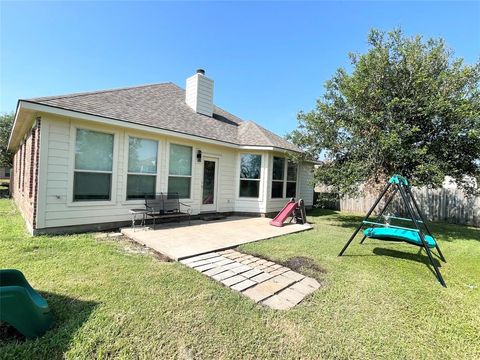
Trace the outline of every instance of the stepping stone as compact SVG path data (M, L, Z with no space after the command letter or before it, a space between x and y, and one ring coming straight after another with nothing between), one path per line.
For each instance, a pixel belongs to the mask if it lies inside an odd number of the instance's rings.
M215 268L214 268L204 272L205 275L209 276L213 276L222 272L226 271L227 270L222 267L224 266L220 266Z
M303 279L303 283L315 289L315 290L319 288L320 288L320 284L316 279L308 277L305 277L304 281Z
M270 274L275 276L278 275L282 274L288 271L291 271L287 268L281 267L271 272L270 273Z
M262 304L263 304L273 309L278 310L287 310L295 306L296 305L292 303L287 300L280 297L276 295L273 296L263 301Z
M304 299L306 295L300 292L295 290L291 287L287 287L287 288L279 292L276 296L277 296L281 299L285 300L293 304L293 305L297 305L299 303Z
M273 275L267 273L261 272L262 273L258 275L251 278L251 280L256 281L254 282L260 283L269 279L273 277Z
M259 260L253 263L249 264L251 266L255 268L257 268L263 265L263 264L267 261L262 259L260 260Z
M217 266L221 266L229 264L234 262L233 260L229 259L224 259L226 260L222 260L218 262L216 262Z
M247 279L240 275L235 275L237 276L233 276L222 281L222 283L226 285L227 286L231 286L243 281Z
M271 261L268 261L264 264L267 266L277 265L275 263Z
M228 254L234 252L234 250L232 249L228 249L226 250L220 251L217 253L223 255Z
M219 256L219 254L215 252L211 253L209 253L192 257L185 259L181 260L180 262L184 264L185 264L201 260L204 260L209 258L213 258Z
M247 278L251 278L257 275L262 273L262 271L257 269L251 269L253 270L249 270L241 275Z
M237 252L234 252L224 255L226 257L233 260L238 258L244 256L244 254Z
M203 272L214 268L218 266L214 263L210 263L212 264L208 264L196 267L194 269L200 272Z
M271 266L269 266L267 267L262 269L264 272L271 273L276 270Z
M229 270L222 272L212 276L212 278L216 280L221 281L228 278L236 275L235 273Z
M264 264L260 264L262 265L256 266L256 268L261 270L264 271L265 271L264 269L268 268L268 265Z
M289 278L295 281L299 281L306 277L305 276L296 272L290 270L282 274L281 276L284 276Z
M240 267L244 266L240 263L236 262L232 262L232 263L225 265L222 266L227 270L234 270L232 269Z
M234 272L238 274L246 272L252 269L250 266L246 265L244 265L240 264L241 266L230 269ZM243 274L242 275L243 277Z
M218 256L218 257L201 260L184 264L186 265L193 268L204 265L218 262L224 260L225 260L225 258L221 256Z
M245 260L249 258L249 255L242 254L242 256L234 259L238 262L243 262L241 261Z
M245 264L245 265L250 264L256 261L256 259L252 258L248 258L250 259L243 260L242 263Z
M301 293L305 296L313 292L319 288L320 284L314 279L306 277L302 280L301 281L296 283L291 286L291 289L297 292Z
M240 291L240 292L256 284L257 283L251 280L247 279L232 286L231 285L231 289L238 291Z
M292 284L293 280L280 276L267 280L248 289L242 292L256 302L261 301L275 294L281 290Z

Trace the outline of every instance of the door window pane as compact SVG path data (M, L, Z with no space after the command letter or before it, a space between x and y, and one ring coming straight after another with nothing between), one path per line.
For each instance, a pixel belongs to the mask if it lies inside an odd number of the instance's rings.
M273 168L272 179L275 180L284 180L284 176L285 160L284 158L277 157L273 157Z
M258 198L259 196L259 189L260 181L252 180L240 180L240 197L247 197Z
M192 147L173 144L170 145L169 170L169 174L172 175L191 176L192 160Z
M170 176L168 182L168 193L178 193L180 199L181 198L190 198L190 190L191 178L189 177L174 177Z
M139 173L145 173L156 174L157 168L157 159L158 141L143 139L132 137L129 138L128 167L128 172Z
M146 175L128 175L127 180L127 200L138 199L143 199L146 197L153 198L155 193L155 186L156 176Z
M215 161L210 161L204 160L203 181L203 191L202 204L214 204L215 178L215 165L216 165Z
M81 129L77 129L76 136L75 161L75 169L103 171L112 171L113 155L113 143L114 135L110 134L87 130Z
M78 172L74 172L74 201L99 200L110 200L111 194L111 174L105 173L98 173Z
M240 176L241 178L250 179L260 179L261 159L261 155L247 154L241 154Z

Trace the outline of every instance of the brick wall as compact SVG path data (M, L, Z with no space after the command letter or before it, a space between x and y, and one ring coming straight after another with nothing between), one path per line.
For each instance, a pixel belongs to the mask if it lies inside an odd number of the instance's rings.
M38 118L30 132L26 136L16 151L14 158L14 171L13 182L11 185L12 196L27 224L30 231L36 228L37 195L38 193L38 174L39 154L40 134L41 120Z

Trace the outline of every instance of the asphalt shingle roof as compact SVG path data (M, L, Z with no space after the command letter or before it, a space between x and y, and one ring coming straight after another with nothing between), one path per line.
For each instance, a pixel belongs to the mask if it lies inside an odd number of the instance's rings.
M60 108L114 119L158 128L220 141L240 145L269 146L295 151L302 151L298 147L277 135L250 121L244 121L222 109L215 106L213 117L202 115L195 112L185 103L185 90L172 83L161 83L127 88L29 99L27 101Z

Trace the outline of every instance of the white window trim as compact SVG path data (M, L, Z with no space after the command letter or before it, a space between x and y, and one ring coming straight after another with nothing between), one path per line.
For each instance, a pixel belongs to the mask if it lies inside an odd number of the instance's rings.
M168 141L167 151L166 156L166 192L168 193L169 178L172 177L186 178L190 178L190 190L188 198L179 198L185 202L189 202L193 200L193 176L195 169L196 158L195 156L195 147L190 143L185 143L181 141ZM178 145L192 148L191 157L192 155L191 162L191 175L170 175L170 170L169 166L170 160L170 145Z
M288 166L289 158L276 155L271 155L271 162L272 164L269 169L270 179L268 199L272 201L284 201L291 198L286 196L287 188L287 183L296 183L295 192L295 198L297 198L298 192L298 183L299 169L299 165L300 164L296 163L296 180L288 180ZM284 167L284 180L273 180L273 171L274 157L280 157L284 158L285 162ZM272 182L283 182L283 188L282 197L272 197Z
M264 161L264 154L256 152L241 152L238 154L236 184L237 182L236 191L236 201L262 201L263 197L263 190L262 181L264 177L263 171ZM241 159L242 155L258 155L261 157L260 170L260 178L258 179L240 178L241 168L240 170L241 163ZM259 181L259 193L258 197L244 197L240 196L240 183L242 180L255 181Z
M116 203L117 189L116 182L118 171L117 172L118 160L119 131L115 131L110 128L90 126L86 124L72 124L70 127L70 144L68 165L67 207L107 206L113 205ZM99 132L113 135L112 171L87 170L75 169L76 134L77 133L77 129ZM84 201L73 201L74 181L74 172L107 173L111 174L111 183L110 200L106 200L94 201L90 200Z
M122 186L122 204L126 205L145 204L145 199L127 199L127 189L128 175L134 175L155 176L155 193L159 193L159 189L160 167L161 169L160 163L161 145L161 141L157 138L141 135L134 134L129 132L125 132L124 139L124 152L123 170L124 180ZM141 139L156 141L157 142L157 146L156 173L146 173L128 172L129 146L129 138L131 137Z

